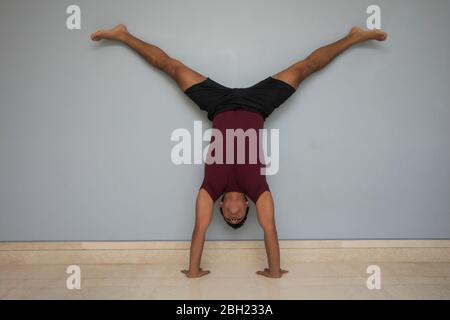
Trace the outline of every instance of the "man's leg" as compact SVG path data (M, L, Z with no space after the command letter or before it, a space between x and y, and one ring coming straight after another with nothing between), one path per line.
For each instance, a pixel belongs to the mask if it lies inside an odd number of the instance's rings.
M135 51L153 66L168 74L171 78L175 80L180 88L183 92L191 86L206 80L206 77L205 77L186 66L181 62L168 56L163 50L151 44L149 44L137 38L130 34L125 25L119 25L111 30L102 30L98 31L91 36L92 41L99 41L105 39L122 42Z
M384 41L388 37L385 32L378 30L365 31L359 28L353 28L347 36L334 43L324 47L320 48L315 51L305 59L293 65L287 69L273 76L275 78L284 81L292 86L297 90L301 82L312 74L320 70L326 66L340 54L352 46L359 43L370 40Z

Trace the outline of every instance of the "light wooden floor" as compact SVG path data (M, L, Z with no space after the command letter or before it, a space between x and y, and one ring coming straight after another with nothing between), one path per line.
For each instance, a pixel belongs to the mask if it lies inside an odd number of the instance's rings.
M353 242L300 242L282 242L282 265L291 272L281 279L269 279L256 276L255 271L265 266L265 257L262 243L251 242L230 244L215 243L206 247L203 268L211 269L212 274L200 279L187 279L179 271L188 264L188 243L150 245L146 243L127 245L95 244L81 245L49 244L45 247L33 244L0 244L0 299L450 299L450 249L447 241L435 245L425 244L413 245L398 243L394 246L368 243L358 245ZM67 290L66 285L66 269L71 263L81 266L82 290ZM381 269L381 290L369 290L366 285L367 275L366 270L369 265L378 265Z

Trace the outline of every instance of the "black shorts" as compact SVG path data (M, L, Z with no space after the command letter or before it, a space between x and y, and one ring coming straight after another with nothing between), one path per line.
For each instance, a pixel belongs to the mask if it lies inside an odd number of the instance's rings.
M188 88L184 93L192 100L203 110L207 112L209 120L213 120L215 116L221 112L238 109L261 113L265 119L277 108L289 98L296 90L295 88L283 81L270 77L248 88L228 88L216 82L208 77L207 79Z

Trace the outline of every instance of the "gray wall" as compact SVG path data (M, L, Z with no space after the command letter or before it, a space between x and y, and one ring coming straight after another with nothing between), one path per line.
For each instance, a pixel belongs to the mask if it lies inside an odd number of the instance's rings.
M196 0L116 1L1 0L0 9L0 240L185 240L190 238L193 223L195 194L202 180L203 166L175 166L170 162L171 134L175 128L192 128L194 120L208 120L167 76L147 66L144 61L121 45L90 43L89 36L92 31L124 22L138 36L161 47L196 70L228 86L237 87L249 86L303 58L315 48L343 36L352 25L365 26L367 6L375 3L381 5L383 26L391 35L386 44L364 44L347 52L326 69L303 84L300 90L267 121L267 128L279 128L281 137L280 173L268 179L276 202L279 233L281 239L429 238L450 238L450 38L450 1L444 0L362 1L358 0L282 1L233 0L227 1ZM253 208L246 227L236 231L226 226L217 211L208 239L261 239ZM66 30L66 6L77 3L82 9L82 31Z

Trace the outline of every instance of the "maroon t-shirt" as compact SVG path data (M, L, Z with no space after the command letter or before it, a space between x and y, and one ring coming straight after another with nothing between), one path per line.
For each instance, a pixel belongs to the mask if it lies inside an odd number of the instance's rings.
M213 128L221 131L223 139L223 157L217 157L218 154L216 149L221 145L217 143L213 133L209 150L209 156L216 160L213 164L205 163L205 176L201 188L205 189L214 201L227 192L236 192L245 193L255 204L261 194L269 190L265 175L261 175L261 170L264 166L262 153L263 151L260 137L259 130L263 129L264 121L262 114L239 109L218 113L213 120ZM243 129L234 133L248 133L245 137L245 162L242 155L239 161L244 163L239 163L238 154L239 139L229 133L227 134L227 129ZM227 150L231 150L230 143L234 143L234 155L229 153L227 162ZM216 142L216 148L212 147L213 142Z

